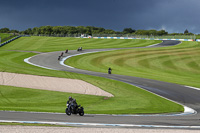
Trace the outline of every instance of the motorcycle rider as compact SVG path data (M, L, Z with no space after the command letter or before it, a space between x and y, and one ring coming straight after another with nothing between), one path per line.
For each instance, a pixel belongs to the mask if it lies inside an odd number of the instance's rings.
M61 56L59 56L58 59L59 61L61 58Z
M69 101L68 99L66 106L69 106L70 109L70 107L73 99L70 95L69 97Z
M61 56L62 57L64 53L62 51Z
M78 108L76 100L77 99L73 99L72 102L72 104L76 110L77 106Z
M76 99L74 99L70 96L69 95L69 100L67 101L67 105L69 109L73 106L74 106L76 110L77 107L77 104Z
M66 49L65 53L68 53L68 49Z
M111 74L112 69L109 67L108 72L108 74Z
M81 116L85 115L84 114L84 108L80 105L77 104L76 99L75 99L70 96L69 97L69 101L68 99L66 106L67 104L67 108L65 109L65 113L69 116L72 114L79 114Z

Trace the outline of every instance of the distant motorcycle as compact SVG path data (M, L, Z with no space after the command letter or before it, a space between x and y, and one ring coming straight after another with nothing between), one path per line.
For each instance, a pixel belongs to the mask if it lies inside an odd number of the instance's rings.
M61 60L61 56L58 56L58 60Z
M82 51L82 47L80 47L76 50L78 51Z
M108 72L108 74L111 74L112 69L109 67Z
M81 116L85 115L84 114L84 108L80 105L71 104L67 104L67 107L65 111L68 116L70 116L72 114L79 114Z
M108 74L111 74L111 70L108 70Z

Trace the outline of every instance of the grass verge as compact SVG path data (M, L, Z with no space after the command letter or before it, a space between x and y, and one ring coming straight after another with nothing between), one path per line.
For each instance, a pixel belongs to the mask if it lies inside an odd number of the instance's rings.
M76 79L80 79L90 83L114 95L115 96L111 98L107 98L99 96L84 95L59 92L51 91L38 90L25 88L21 88L8 86L0 86L0 110L32 111L45 112L65 112L65 105L68 97L71 96L76 98L78 103L84 106L86 113L97 114L129 114L152 113L157 113L180 112L184 110L182 106L162 98L143 90L138 88L121 82L103 78L99 77L90 76L61 71L49 70L33 66L25 63L23 60L36 54L27 52L23 52L7 51L10 50L18 50L43 51L44 48L47 51L52 51L54 46L57 48L53 50L60 50L69 45L63 45L56 47L63 38L55 38L54 41L51 37L49 43L48 43L43 40L48 40L49 38L42 37L43 41L35 42L39 37L28 37L26 38L21 38L5 46L0 49L0 71L28 74L46 76L68 78ZM116 43L116 47L120 47L124 46L123 41L119 41L118 46ZM89 47L91 48L103 48L100 45L96 46L97 42L94 46ZM52 48L50 41L52 42L55 41ZM107 42L106 46L111 47L109 43ZM78 44L77 44L73 46L74 50ZM92 41L86 39L86 43L88 41ZM46 43L46 47L42 46ZM71 43L74 43L73 38ZM99 40L100 42L105 40ZM149 44L149 42L145 42Z
M138 49L124 50L112 51L108 52L94 53L76 56L69 59L65 61L66 64L74 67L87 70L107 73L108 66L112 68L114 74L133 76L152 79L168 82L176 83L189 86L200 87L200 81L199 83L200 75L200 68L199 70L200 64L200 46L198 42L184 42L181 44L173 47L157 48Z
M90 39L84 38L77 38L57 37L38 37L32 36L30 37L22 37L2 47L1 50L17 50L34 51L45 52L60 51L64 51L67 49L72 50L76 50L77 48L82 46L84 50L85 49L93 49L108 48L112 48L131 47L139 47L146 46L158 43L162 42L161 41L155 40L148 40L128 39L94 39L88 38Z

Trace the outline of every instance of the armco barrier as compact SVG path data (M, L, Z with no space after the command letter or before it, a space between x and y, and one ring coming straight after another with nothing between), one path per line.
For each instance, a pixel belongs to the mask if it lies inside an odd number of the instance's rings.
M195 40L191 39L162 39L148 38L138 38L124 37L93 37L91 38L100 39L137 39L150 40L171 40L184 41L200 41L200 39ZM87 38L89 37L85 37L83 38Z
M1 44L0 43L0 47L1 47L9 43L10 42L11 42L21 37L22 36L18 36L16 37L11 39Z

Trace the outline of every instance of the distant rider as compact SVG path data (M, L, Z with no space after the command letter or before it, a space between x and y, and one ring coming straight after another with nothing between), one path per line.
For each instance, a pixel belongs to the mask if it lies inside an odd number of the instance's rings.
M76 99L73 99L70 95L69 97L69 101L68 99L67 104L68 108L72 108L70 107L73 106L76 108L77 106Z
M69 100L67 102L66 106L70 109L73 98L70 96L69 95Z
M108 74L111 74L112 69L109 67L108 72Z
M69 98L69 100L67 102L67 106L72 103L73 99L70 95Z
M62 57L64 53L62 51L61 55Z
M75 109L77 108L77 104L76 99L73 99L72 101L72 105L76 108Z
M59 56L58 59L59 61L61 58L61 56Z

